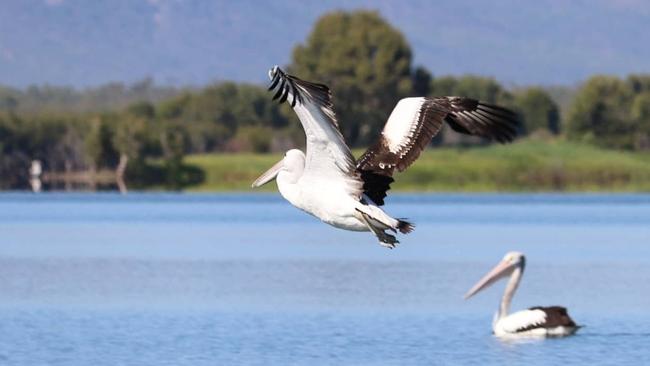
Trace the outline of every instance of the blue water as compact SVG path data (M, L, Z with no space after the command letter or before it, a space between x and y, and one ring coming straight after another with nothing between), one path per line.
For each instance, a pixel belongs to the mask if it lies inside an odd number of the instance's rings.
M596 365L647 364L650 353L650 195L393 195L385 208L394 216L410 218L417 226L394 251L380 247L369 233L353 233L334 229L293 208L276 195L90 194L0 194L0 365L423 365L585 364ZM525 277L513 303L514 310L536 305L565 305L577 322L586 326L573 338L503 342L491 335L490 324L504 284L498 284L465 302L461 296L509 250L523 251L528 257Z

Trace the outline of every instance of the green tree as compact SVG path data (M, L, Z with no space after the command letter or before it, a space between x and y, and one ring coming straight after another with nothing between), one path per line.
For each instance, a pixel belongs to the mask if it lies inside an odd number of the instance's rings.
M560 117L559 108L547 92L540 88L536 87L530 87L516 94L514 103L518 112L523 120L524 128L527 133L531 133L537 130L547 130L556 135L560 133Z
M605 76L596 76L589 79L579 90L569 112L567 120L567 132L570 139L592 142L602 146L616 148L634 148L634 132L636 127L630 113L631 104L634 96L633 91L629 84L615 77Z
M634 136L634 147L637 149L650 150L650 75L646 74L636 74L628 76L627 81L635 94L634 100L632 101L631 112L631 116L636 127L636 130Z
M512 104L512 95L503 88L497 81L492 78L484 77L473 75L467 75L459 77L447 76L433 79L431 83L431 89L430 94L433 96L462 96L477 99L488 103L497 104Z
M144 160L146 148L150 138L147 131L148 122L144 119L128 115L121 117L116 123L115 128L115 133L113 137L113 145L120 154L126 156L130 160L140 161Z
M4 92L0 87L0 111L16 112L15 111L18 105L18 100L15 96L10 94L9 92Z
M85 138L85 146L87 158L95 169L108 168L112 168L116 166L119 158L119 155L114 146L113 143L114 132L108 124L100 118L98 117L91 121L92 126L91 127Z
M271 99L265 88L255 85L226 82L210 86L197 93L188 93L164 103L158 108L158 118L164 121L174 121L181 124L188 134L189 142L188 151L195 152L201 152L225 149L229 141L236 136L238 129L243 127L262 126L270 126L275 129L281 129L288 125L288 113L282 112L279 105Z
M376 11L361 11L347 12L339 11L323 15L316 23L306 42L294 48L290 71L300 77L309 80L327 84L332 88L337 114L343 132L351 145L364 145L373 143L397 100L414 92L411 67L412 55L410 47L402 34L383 19Z
M156 113L155 108L152 103L146 101L137 102L132 104L127 107L127 113L135 117L143 118L148 119L152 119Z
M650 75L644 74L632 74L627 77L626 81L627 83L635 94L645 93L646 92L650 92Z
M163 157L163 165L165 173L164 179L166 184L173 189L179 189L183 186L184 178L184 171L183 158L188 145L187 131L178 123L167 123L161 127L160 140Z
M650 87L648 90L640 94L636 95L632 104L631 114L634 122L636 125L636 130L634 138L634 144L637 149L650 150Z
M28 169L30 162L30 158L23 145L24 141L17 127L22 123L17 116L11 114L5 115L0 113L0 189L19 188L21 184L25 185L27 183Z
M414 69L413 76L413 91L416 96L425 96L429 95L431 91L432 77L431 73L427 69L420 66Z
M272 139L271 141L272 132L269 128L258 126L248 126L238 129L237 133L229 143L231 151L251 151L261 153L269 152L271 147Z
M172 120L181 117L184 112L187 108L192 99L193 95L192 93L186 93L178 97L163 101L158 104L157 112L159 118L167 120Z

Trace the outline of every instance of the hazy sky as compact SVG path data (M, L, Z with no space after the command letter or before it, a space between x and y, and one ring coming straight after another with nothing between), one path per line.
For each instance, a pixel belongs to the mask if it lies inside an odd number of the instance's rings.
M0 5L0 83L23 87L33 83L84 86L114 81L131 82L151 75L158 83L203 84L217 80L263 81L270 65L289 63L292 47L304 41L318 15L333 9L374 8L404 33L414 50L416 64L424 65L436 75L471 73L492 76L507 84L573 84L595 73L610 73L622 75L632 72L650 72L650 1L622 0L562 1L558 0L518 1L472 1L468 0L418 1L387 1L334 0L326 2L277 0L266 2L258 1L140 0L1 0Z

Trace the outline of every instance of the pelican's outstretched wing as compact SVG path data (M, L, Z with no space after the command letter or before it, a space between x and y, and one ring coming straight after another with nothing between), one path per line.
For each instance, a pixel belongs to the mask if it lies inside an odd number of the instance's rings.
M381 134L379 141L365 152L357 162L357 168L364 182L364 193L378 205L382 205L393 180L392 176L395 170L404 171L415 161L442 127L444 121L457 132L489 138L504 143L512 141L517 133L518 123L516 114L507 109L497 106L486 104L473 99L460 97L415 97L401 99L392 112Z
M275 91L274 99L279 99L280 103L287 101L292 107L299 118L306 134L306 157L305 168L301 179L319 181L330 179L345 181L347 191L352 195L360 197L363 190L363 183L356 169L355 160L339 129L331 98L331 92L327 86L302 80L294 76L287 74L277 66L269 71L271 82L268 90Z

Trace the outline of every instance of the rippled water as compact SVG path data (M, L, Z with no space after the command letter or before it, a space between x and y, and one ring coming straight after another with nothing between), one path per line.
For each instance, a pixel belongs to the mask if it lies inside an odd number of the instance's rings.
M402 244L393 251L380 247L369 233L353 233L333 229L298 211L274 195L214 195L136 194L127 195L0 194L0 364L14 365L305 365L536 364L646 364L650 356L650 195L399 195L391 197L386 209L395 216L411 218L417 225L415 233L401 237ZM586 325L575 338L502 342L490 335L491 320L503 288L500 284L466 302L462 294L510 249L526 252L528 260L523 282L515 298L513 310L535 305L566 305L576 322Z

